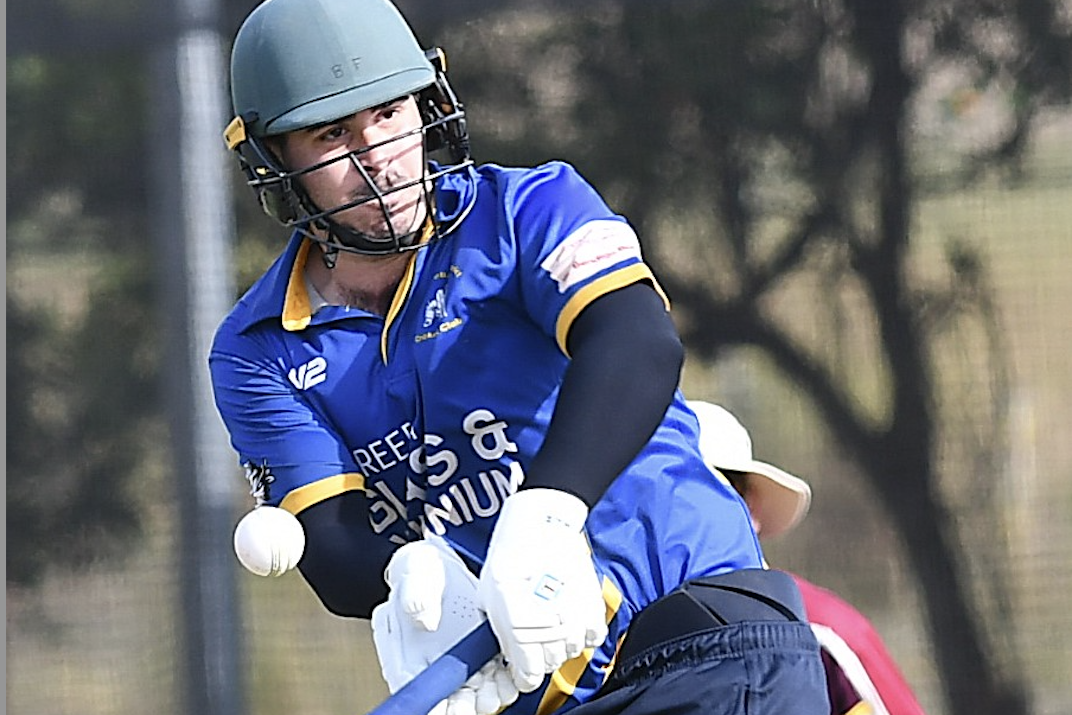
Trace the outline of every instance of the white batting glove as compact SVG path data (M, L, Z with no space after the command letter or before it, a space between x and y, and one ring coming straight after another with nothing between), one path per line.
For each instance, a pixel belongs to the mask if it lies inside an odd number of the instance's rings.
M539 687L546 674L554 672L566 661L581 654L585 648L599 646L607 636L605 609L601 586L583 530L588 508L580 499L563 491L535 488L520 491L506 499L493 532L479 585L482 602L501 646L515 683L521 692L530 692Z
M487 664L447 700L442 701L430 715L491 715L513 703L520 695L500 655Z
M385 577L390 588L388 600L374 609L371 621L374 642L384 678L391 693L396 692L456 643L484 621L485 615L478 602L477 580L449 545L439 537L430 535L423 540L406 544L398 549L387 566ZM508 675L501 654L487 664L458 690L432 710L434 715L490 715L515 701L520 694Z

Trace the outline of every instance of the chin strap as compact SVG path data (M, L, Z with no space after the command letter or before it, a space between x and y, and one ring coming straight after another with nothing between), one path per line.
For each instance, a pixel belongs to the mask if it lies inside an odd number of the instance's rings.
M333 270L337 264L339 250L338 247L331 244L324 243L324 249L321 253L321 256L323 263L328 270Z
M321 227L325 229L329 237L326 239L316 234L307 227L298 227L305 236L323 247L321 258L326 268L330 270L336 267L340 251L362 255L388 255L418 248L430 242L437 232L436 224L429 218L425 221L420 229L394 238L392 242L393 250L365 250L342 241L344 236L353 241L362 240L359 233L333 222Z

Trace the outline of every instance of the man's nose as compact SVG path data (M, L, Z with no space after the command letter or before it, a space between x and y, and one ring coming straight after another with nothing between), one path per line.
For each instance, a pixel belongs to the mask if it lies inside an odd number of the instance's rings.
M374 178L377 174L381 173L389 162L392 150L392 143L388 140L392 137L386 136L383 131L372 128L367 128L357 133L361 145L357 150L357 159L369 176Z

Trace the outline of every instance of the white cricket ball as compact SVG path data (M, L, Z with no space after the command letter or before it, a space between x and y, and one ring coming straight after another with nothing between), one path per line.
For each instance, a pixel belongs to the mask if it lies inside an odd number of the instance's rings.
M303 554L305 546L305 535L303 527L296 517L284 509L268 506L261 506L246 514L237 524L234 534L234 549L239 560L246 569L259 576L278 576L296 567Z

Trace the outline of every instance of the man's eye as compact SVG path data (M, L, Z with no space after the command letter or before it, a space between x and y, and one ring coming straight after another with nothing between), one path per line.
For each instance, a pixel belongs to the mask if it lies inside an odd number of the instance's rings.
M345 129L340 125L335 125L325 129L320 136L320 140L330 141L334 141L339 139L345 135Z

